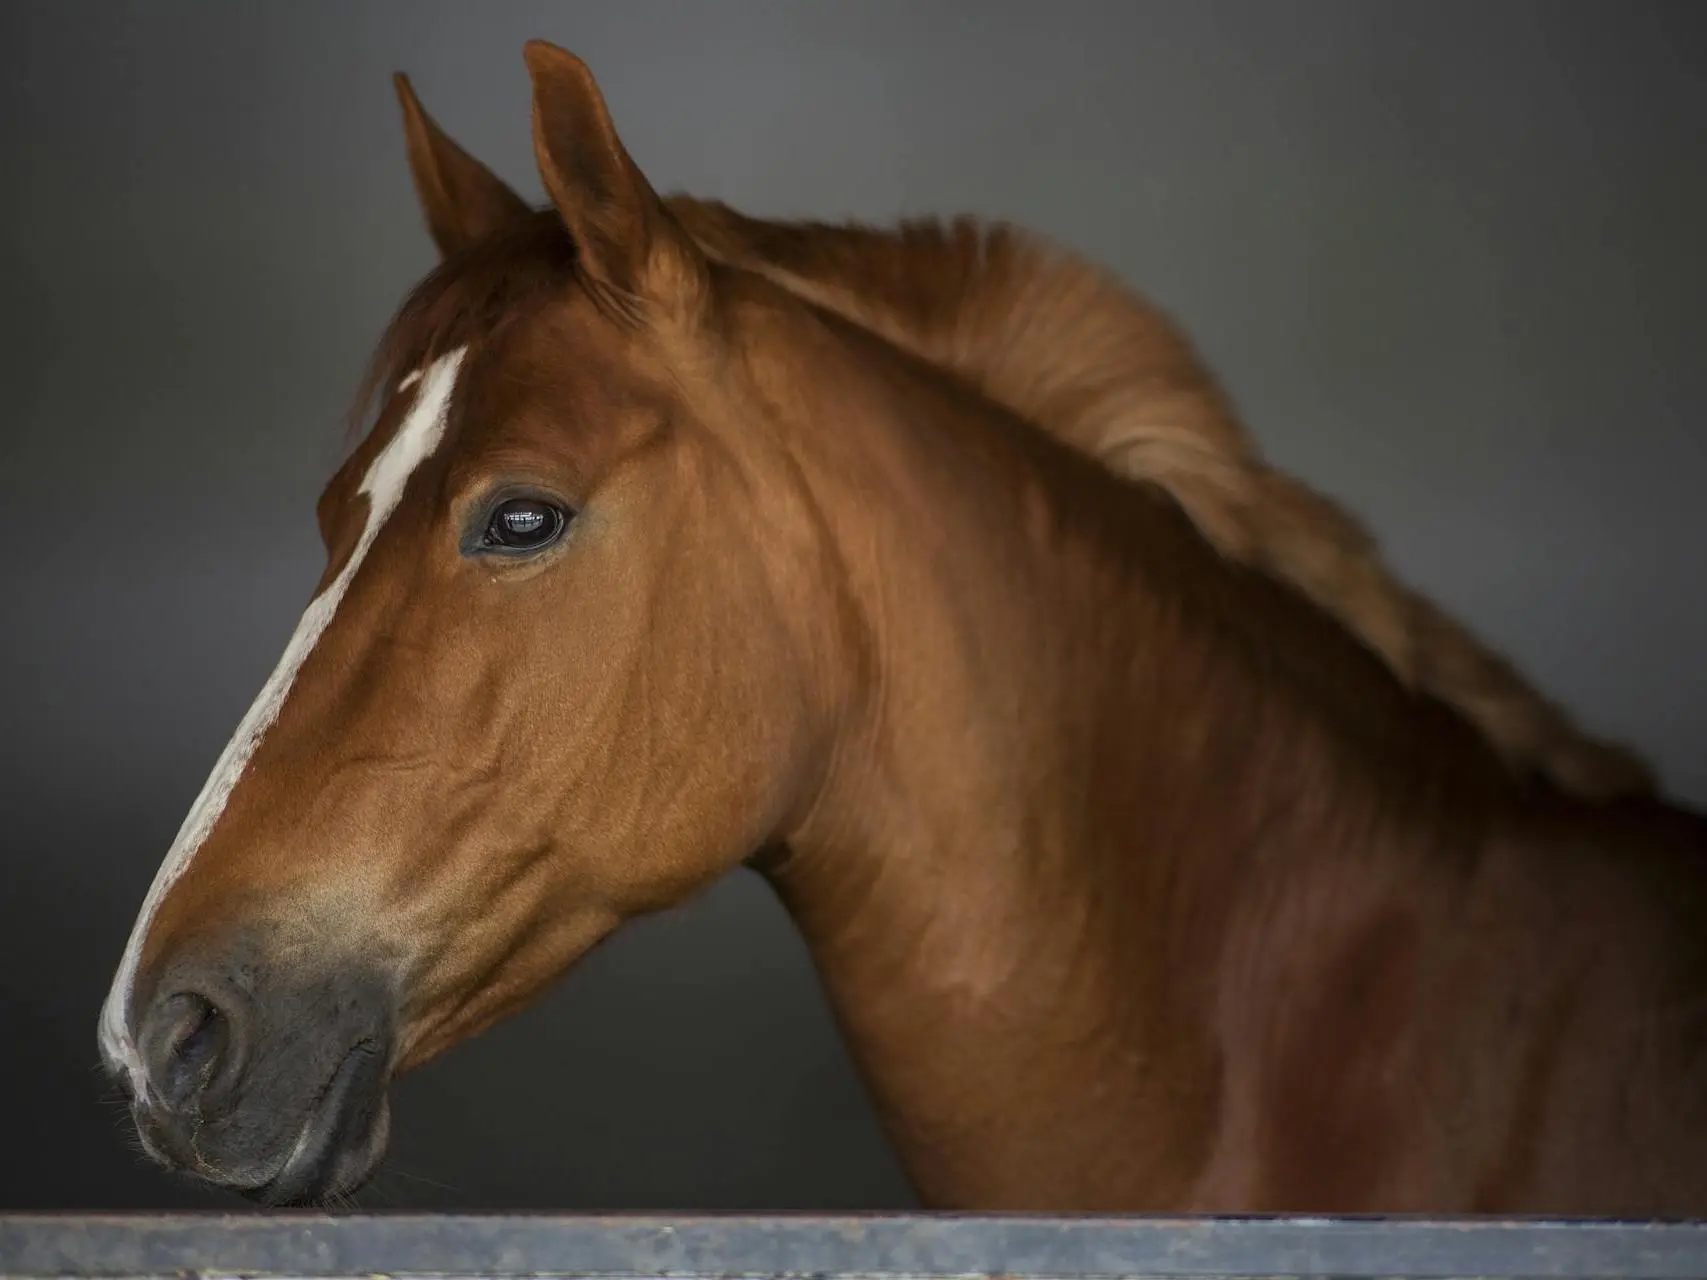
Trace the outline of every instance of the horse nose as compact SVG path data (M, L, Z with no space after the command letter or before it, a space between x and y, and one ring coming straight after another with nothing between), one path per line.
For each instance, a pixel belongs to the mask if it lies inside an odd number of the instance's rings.
M193 1103L202 1112L215 1105L234 1077L242 1056L242 1022L236 1001L224 993L218 997L193 989L180 989L155 1000L142 1019L137 1043L155 1097L171 1111L183 1111Z

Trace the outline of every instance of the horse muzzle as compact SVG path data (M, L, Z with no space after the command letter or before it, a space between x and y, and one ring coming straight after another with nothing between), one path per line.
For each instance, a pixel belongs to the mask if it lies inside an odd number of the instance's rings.
M143 1078L118 1073L132 1095L132 1113L144 1150L161 1164L268 1205L313 1204L354 1191L368 1179L384 1154L390 1125L387 1091L392 1069L395 999L383 976L349 970L307 975L250 956L237 963L228 958L177 959L159 971L133 1006L131 1029Z

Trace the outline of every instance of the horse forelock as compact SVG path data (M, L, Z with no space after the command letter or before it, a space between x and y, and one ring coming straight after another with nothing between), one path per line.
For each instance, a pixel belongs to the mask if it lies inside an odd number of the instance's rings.
M560 218L550 209L536 211L494 235L478 240L444 259L415 286L394 313L375 348L351 408L349 427L354 434L368 421L375 400L397 387L401 378L426 367L450 351L477 346L518 316L532 301L545 296L574 276L576 250Z

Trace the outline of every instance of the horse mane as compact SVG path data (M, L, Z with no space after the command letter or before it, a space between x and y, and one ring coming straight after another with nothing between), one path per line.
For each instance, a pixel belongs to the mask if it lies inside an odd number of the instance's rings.
M1588 736L1511 665L1428 599L1404 585L1384 563L1370 533L1339 504L1267 464L1215 381L1175 325L1110 274L1013 226L974 220L904 222L891 228L753 219L718 203L679 196L667 201L671 212L714 260L761 274L801 298L852 321L968 383L986 396L1127 478L1151 482L1170 493L1220 554L1292 587L1333 617L1381 658L1404 685L1454 708L1481 732L1515 773L1546 777L1561 790L1594 800L1651 793L1656 785L1645 763L1623 747Z

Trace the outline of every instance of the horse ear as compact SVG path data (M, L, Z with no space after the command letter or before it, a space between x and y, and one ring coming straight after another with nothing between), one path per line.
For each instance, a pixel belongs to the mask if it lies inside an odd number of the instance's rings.
M405 74L397 73L393 79L403 111L409 166L431 235L444 257L528 215L527 204L500 179L456 144L422 108Z
M703 259L628 154L614 128L602 94L586 64L572 54L543 40L528 41L524 56L534 86L533 126L536 157L544 186L574 240L583 273L592 281L632 299L678 300L691 293L706 267Z

